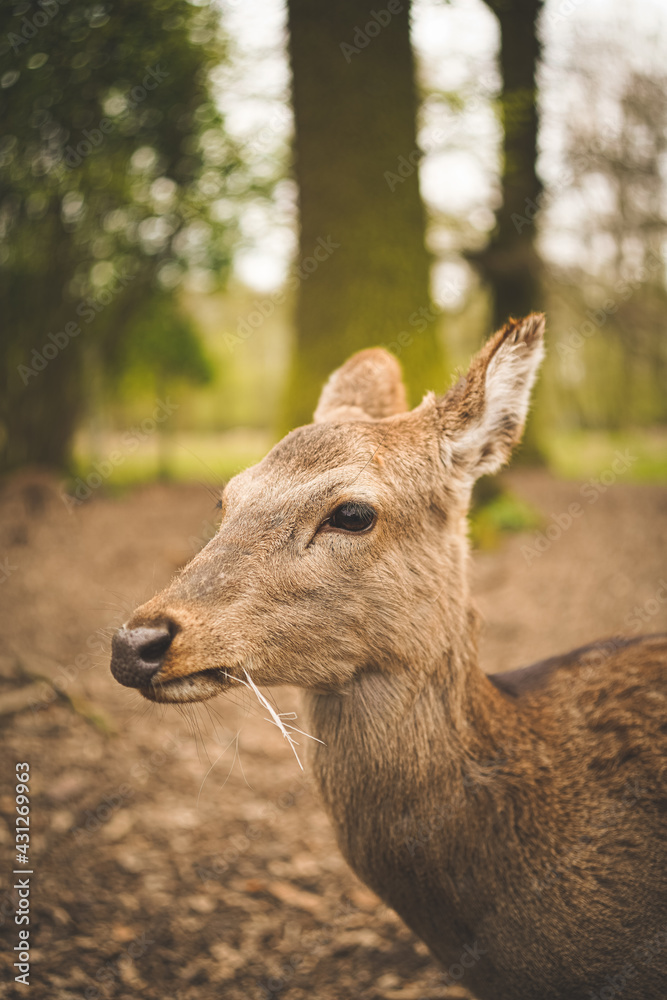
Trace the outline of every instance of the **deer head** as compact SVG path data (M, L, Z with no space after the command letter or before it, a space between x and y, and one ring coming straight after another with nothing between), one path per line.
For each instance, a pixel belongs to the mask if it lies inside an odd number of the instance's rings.
M543 353L544 317L534 314L499 330L476 356L465 374L444 397L428 394L414 410L408 411L398 362L381 348L361 351L346 362L325 384L312 424L292 431L257 465L232 478L223 491L220 531L162 592L139 608L113 639L111 669L117 680L155 701L180 702L207 699L247 672L256 684L292 684L318 690L339 690L360 671L430 672L466 631L468 604L466 580L466 515L474 482L481 475L499 470L522 434L532 385Z

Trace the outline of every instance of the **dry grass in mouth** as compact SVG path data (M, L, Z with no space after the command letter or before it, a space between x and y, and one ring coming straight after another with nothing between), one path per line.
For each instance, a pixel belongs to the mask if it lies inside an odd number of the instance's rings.
M300 745L294 738L292 734L297 733L324 745L324 742L294 726L285 723L284 719L296 719L296 713L278 713L252 680L247 670L243 669L246 680L227 674L230 679L235 680L247 687L255 694L262 707L268 711L270 717L265 720L276 726L287 741L302 772L303 766L299 757L296 747Z

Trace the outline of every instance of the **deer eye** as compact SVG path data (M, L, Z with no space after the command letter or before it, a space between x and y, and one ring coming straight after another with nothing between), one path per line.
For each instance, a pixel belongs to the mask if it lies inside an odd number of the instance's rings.
M376 519L376 514L372 507L363 503L348 502L339 506L322 526L324 530L335 530L356 533L364 532L372 527Z

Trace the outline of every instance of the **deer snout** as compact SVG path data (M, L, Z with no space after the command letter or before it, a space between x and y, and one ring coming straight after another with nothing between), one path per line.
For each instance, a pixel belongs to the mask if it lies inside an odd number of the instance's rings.
M122 628L117 631L112 640L110 669L115 679L124 686L139 688L146 687L160 668L164 657L171 644L176 629L170 623L166 623L151 627Z

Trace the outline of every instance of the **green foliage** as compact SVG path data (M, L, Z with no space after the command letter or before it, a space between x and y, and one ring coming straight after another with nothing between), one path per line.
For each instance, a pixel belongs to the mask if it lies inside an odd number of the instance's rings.
M226 276L237 237L236 217L241 201L256 191L214 105L212 74L226 54L215 11L206 2L195 5L183 0L116 0L92 5L71 0L66 6L55 0L42 5L26 1L0 8L0 54L6 68L0 80L0 107L5 131L0 143L0 289L6 326L0 353L0 443L4 467L35 460L62 465L83 406L86 359L148 356L158 323L145 320L148 299L163 320L174 298L159 298L177 287L187 275L202 288L216 285ZM205 366L192 329L174 320L163 329L163 364L201 379ZM126 340L145 336L149 342L127 349ZM121 366L111 364L108 370L118 377Z
M147 379L152 379L158 386L181 380L202 384L209 382L213 376L213 364L206 353L192 319L185 314L175 294L158 294L146 300L129 324L128 336L120 342L120 350L114 351L113 364L125 381L138 381L145 385Z
M218 495L224 483L244 469L261 461L274 442L265 432L233 432L229 434L178 434L164 454L160 435L146 435L134 451L123 450L124 433L133 433L135 426L130 421L125 432L105 435L93 454L83 441L75 450L70 474L64 490L72 495L82 481L85 485L92 473L92 484L99 483L98 471L102 462L111 470L98 489L106 494L117 494L160 477L176 481L199 483ZM122 459L112 466L107 457L115 451ZM212 503L211 519L217 517Z
M564 478L583 480L593 477L598 477L613 469L615 460L620 456L627 467L622 476L622 482L667 483L667 429L657 426L649 429L627 429L613 434L606 431L575 431L551 434L547 442L550 465L556 474Z
M500 542L503 534L525 531L539 527L541 520L537 511L527 503L510 491L504 489L494 480L489 480L491 487L476 495L469 522L471 539L475 547L483 549L495 548Z

